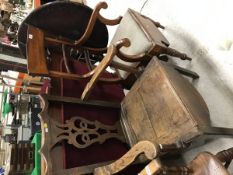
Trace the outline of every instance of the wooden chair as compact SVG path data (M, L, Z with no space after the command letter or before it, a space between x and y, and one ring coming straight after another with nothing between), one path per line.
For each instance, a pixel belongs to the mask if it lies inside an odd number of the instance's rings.
M126 80L127 84L124 87L130 87L137 78L143 71L145 67L150 60L154 56L158 56L165 54L181 58L183 60L192 60L187 55L179 52L169 47L169 43L167 40L158 29L161 25L135 11L131 9L129 9L123 17L118 27L112 40L110 45L114 45L119 39L127 38L128 47L116 48L117 50L116 55L113 56L111 60L109 60L108 65L114 67L119 76L120 80ZM95 84L98 79L101 75L101 70L98 74L94 75L86 87L82 96L82 99L87 99L90 92L92 88ZM179 72L190 76L193 78L197 78L199 77L196 73L183 69L179 67L175 67ZM129 69L121 69L123 66ZM102 61L104 61L105 57Z

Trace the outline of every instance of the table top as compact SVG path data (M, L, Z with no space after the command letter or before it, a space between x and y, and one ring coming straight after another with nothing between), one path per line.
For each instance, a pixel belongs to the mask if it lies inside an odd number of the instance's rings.
M27 29L29 24L33 26L37 27L53 35L58 36L64 37L71 40L76 40L80 38L84 33L89 21L91 15L93 11L91 8L82 4L78 3L63 1L64 2L59 1L53 2L45 4L34 10L27 16L20 26L18 33L18 41L19 47L23 55L26 57L26 49L27 33ZM83 45L87 47L102 48L106 47L108 42L108 31L106 25L97 20L92 33L90 37Z

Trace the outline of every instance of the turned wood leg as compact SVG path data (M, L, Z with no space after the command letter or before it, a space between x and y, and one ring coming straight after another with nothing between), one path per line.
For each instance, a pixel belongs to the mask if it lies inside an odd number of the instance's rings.
M225 163L225 168L228 168L233 158L233 147L226 150L224 150L222 151L217 153L216 156L221 162Z
M118 160L111 164L97 168L95 169L94 174L97 175L108 175L115 174L121 171L134 162L137 157L142 154L145 154L146 158L150 160L151 160L157 157L159 150L159 149L158 145L155 145L151 142L147 141L141 141L134 146L123 156Z
M183 60L187 60L191 61L193 59L189 57L184 53L182 53L172 48L168 47L164 47L162 50L162 53L160 54L166 54L172 56L177 57Z
M189 70L176 65L173 65L176 70L180 73L186 76L190 77L194 79L198 79L199 77L199 75L195 72Z

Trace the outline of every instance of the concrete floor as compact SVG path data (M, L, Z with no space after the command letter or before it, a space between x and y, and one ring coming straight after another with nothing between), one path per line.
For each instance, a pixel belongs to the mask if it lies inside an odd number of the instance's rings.
M141 13L149 16L165 25L166 29L163 33L168 39L173 47L188 54L193 58L192 62L177 61L176 63L194 71L200 75L200 79L193 82L193 83L205 100L209 108L212 124L214 126L233 128L233 48L232 44L233 38L233 25L229 22L233 12L229 10L233 6L233 1L222 0L209 0L203 1L199 0L191 1L179 0L175 1L163 0L148 0ZM221 137L204 144L189 151L184 154L184 159L188 161L192 160L198 152L207 151L214 153L233 146L233 137L229 138ZM233 165L232 163L229 171L233 173Z
M141 0L127 1L123 0L113 1L108 0L109 9L101 11L103 15L109 18L113 18L119 15L123 15L127 8L131 8L141 12L164 25L167 28L162 32L170 42L171 46L181 51L186 53L193 58L192 62L184 61L176 61L177 64L197 72L201 78L192 82L204 98L209 108L212 124L215 126L233 128L233 44L233 24L230 19L233 14L232 9L233 5L233 1L229 0L208 0L204 1L200 0L191 1L179 0L174 1L166 0ZM192 160L199 152L204 151L215 153L221 150L229 148L233 146L233 137L230 138L222 137L213 140L191 150L186 152L184 155L184 159L188 161ZM89 5L93 7L99 1L95 0L96 1L87 1ZM115 28L111 27L110 29L110 37L114 34ZM230 172L233 172L233 165L231 165Z

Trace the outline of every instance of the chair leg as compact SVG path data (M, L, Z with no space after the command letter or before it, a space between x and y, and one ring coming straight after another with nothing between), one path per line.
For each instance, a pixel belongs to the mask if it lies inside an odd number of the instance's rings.
M233 158L233 147L226 150L224 150L222 151L217 153L216 156L222 163L225 163L225 168L228 168Z
M182 53L172 48L168 47L164 47L162 50L162 53L160 54L166 54L172 56L177 57L183 60L187 60L191 61L193 59L189 57L184 53Z
M176 65L173 65L176 70L180 73L186 76L190 77L194 79L198 79L199 77L199 75L195 72L189 70Z
M160 55L159 54L158 59L165 62L168 62L169 58L167 55Z
M229 136L233 136L233 128L216 127L203 127L205 128L201 128L204 134L209 135L222 135Z

